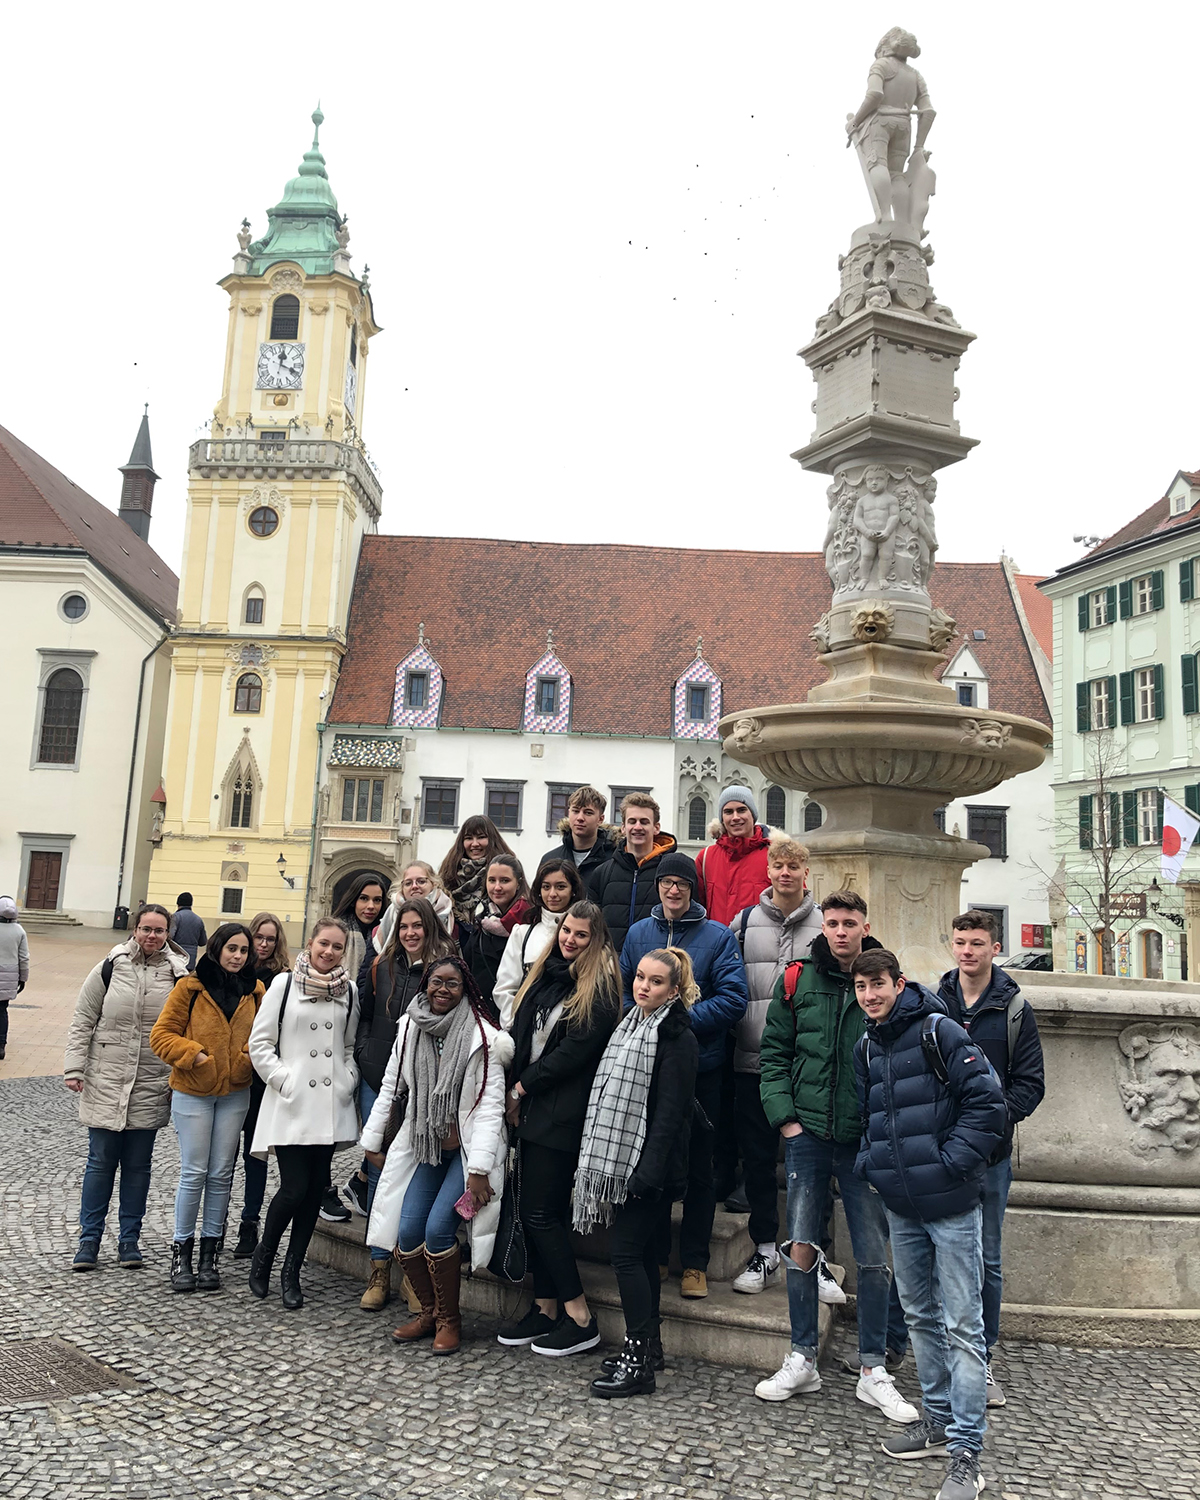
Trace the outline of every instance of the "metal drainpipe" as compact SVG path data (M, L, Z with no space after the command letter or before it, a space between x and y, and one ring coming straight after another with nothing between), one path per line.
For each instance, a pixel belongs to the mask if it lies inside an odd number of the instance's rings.
M306 886L302 916L301 939L302 945L305 933L309 896L311 891L312 877L315 860L319 795L323 753L323 736L328 724L324 722L317 724L318 738L318 756L315 773L310 840L310 850L306 882Z
M139 689L135 714L135 731L132 749L122 841L119 865L118 884L114 909L121 904L129 828L129 821L132 803L137 752L140 738L140 720L144 689L144 674L146 664L157 652L169 637L170 632L166 631L160 640L142 660L139 677Z

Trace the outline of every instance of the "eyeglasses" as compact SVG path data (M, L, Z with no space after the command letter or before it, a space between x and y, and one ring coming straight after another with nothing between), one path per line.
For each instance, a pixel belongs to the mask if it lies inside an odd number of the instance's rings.
M149 927L144 925L140 925L134 930L138 933L146 935L166 936L168 929L165 927L161 928L157 927Z
M677 893L681 893L686 891L690 891L690 882L668 878L662 880L658 883L660 890L664 890Z

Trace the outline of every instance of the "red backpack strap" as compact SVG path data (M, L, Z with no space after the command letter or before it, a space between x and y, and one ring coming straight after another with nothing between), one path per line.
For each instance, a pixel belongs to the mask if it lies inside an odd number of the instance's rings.
M802 960L794 960L787 965L784 972L784 998L789 1004L793 1004L804 965Z

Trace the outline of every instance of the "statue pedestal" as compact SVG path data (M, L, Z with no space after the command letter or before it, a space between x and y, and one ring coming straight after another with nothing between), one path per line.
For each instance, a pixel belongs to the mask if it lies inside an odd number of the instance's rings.
M811 688L808 702L862 703L888 701L956 706L955 690L938 680L938 675L945 663L945 656L932 650L916 651L888 643L868 643L824 653L819 660L829 674L828 681ZM928 619L924 628L928 635Z

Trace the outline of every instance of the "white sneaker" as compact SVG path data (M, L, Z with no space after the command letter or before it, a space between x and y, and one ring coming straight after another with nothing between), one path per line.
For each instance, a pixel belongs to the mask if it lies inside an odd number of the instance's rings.
M847 1295L829 1270L826 1261L822 1258L819 1263L817 1284L819 1301L831 1305L841 1305L846 1303Z
M795 1394L820 1390L821 1378L814 1360L808 1359L796 1351L792 1351L785 1360L780 1370L774 1375L759 1382L755 1388L755 1395L761 1399L771 1401L783 1401Z
M867 1374L860 1374L856 1389L857 1399L878 1409L891 1421L907 1425L920 1421L920 1413L900 1395L884 1366L875 1366Z
M753 1294L763 1291L768 1284L774 1280L779 1269L780 1261L778 1254L772 1260L757 1249L750 1258L745 1269L733 1281L731 1290L741 1293Z

